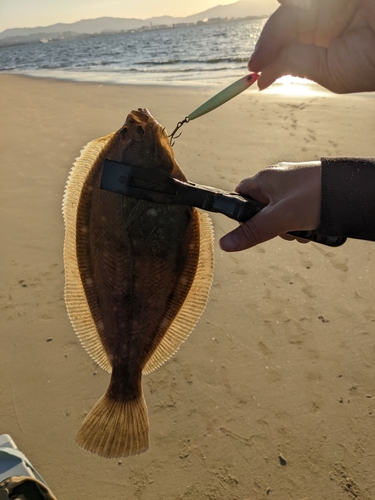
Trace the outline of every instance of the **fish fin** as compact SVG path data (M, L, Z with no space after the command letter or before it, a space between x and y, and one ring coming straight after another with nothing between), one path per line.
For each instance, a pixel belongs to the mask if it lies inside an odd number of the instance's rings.
M62 207L65 226L64 257L65 281L65 301L68 315L75 331L83 346L94 360L106 371L111 371L111 364L100 340L96 325L88 304L85 294L79 270L76 248L76 230L77 216L80 197L84 184L91 170L97 162L103 160L114 133L108 135L90 142L81 150L81 155L76 160L69 174L65 188Z
M110 397L108 390L95 405L85 419L75 438L75 442L81 447L87 451L94 453L106 458L116 458L129 456L139 454L146 451L149 446L149 426L147 409L142 390L138 397L129 401L116 400Z
M194 328L206 306L212 282L214 266L213 229L211 220L207 213L195 208L199 223L199 236L200 242L198 262L193 281L183 304L153 354L148 361L143 369L143 374L148 374L159 367L177 351L180 346L186 339Z

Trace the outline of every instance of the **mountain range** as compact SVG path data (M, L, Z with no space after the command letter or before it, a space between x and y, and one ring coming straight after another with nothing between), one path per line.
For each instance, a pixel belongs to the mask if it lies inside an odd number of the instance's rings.
M240 0L232 4L226 5L219 5L194 15L179 18L168 16L153 17L148 19L101 17L96 19L88 19L82 20L72 23L59 23L44 27L24 28L14 28L5 30L0 33L1 46L13 43L30 42L43 38L56 38L61 37L69 33L71 36L97 34L108 32L113 32L133 30L139 29L143 27L148 27L164 25L169 26L181 23L195 23L209 19L220 18L241 18L251 16L257 16L268 15L274 11L277 5L275 0Z

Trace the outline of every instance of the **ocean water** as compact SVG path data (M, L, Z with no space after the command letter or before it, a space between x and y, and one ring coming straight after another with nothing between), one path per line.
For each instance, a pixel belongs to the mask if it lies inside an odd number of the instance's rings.
M69 40L52 41L0 48L0 72L25 74L35 76L84 81L108 83L159 85L187 85L228 84L247 73L247 62L254 49L256 42L267 19L214 24L208 24L120 34Z

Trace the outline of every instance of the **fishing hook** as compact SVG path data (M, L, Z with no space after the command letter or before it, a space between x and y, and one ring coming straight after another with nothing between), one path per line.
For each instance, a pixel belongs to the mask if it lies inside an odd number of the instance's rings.
M181 136L181 133L175 137L176 132L181 128L184 123L187 123L191 120L187 117L185 117L183 121L178 122L175 128L171 134L167 137L170 137L170 143L172 147L175 143L172 139L176 139Z

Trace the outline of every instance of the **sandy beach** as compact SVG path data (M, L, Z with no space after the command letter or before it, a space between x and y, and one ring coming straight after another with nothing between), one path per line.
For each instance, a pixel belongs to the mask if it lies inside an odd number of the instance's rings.
M144 455L118 460L105 460L79 449L73 440L84 417L107 388L109 375L97 367L81 346L67 317L63 296L64 278L62 255L64 231L61 207L64 186L72 164L86 142L119 129L130 110L145 106L171 132L178 121L212 95L212 89L88 84L0 75L1 114L0 253L0 329L2 352L0 367L0 434L10 434L51 488L58 499L167 500L369 500L375 499L375 243L351 240L336 250L313 243L303 245L276 239L239 254L224 254L216 241L236 223L218 214L212 215L215 231L215 275L208 305L195 330L173 359L142 380L150 418L150 448ZM252 89L211 113L185 126L174 147L176 159L191 181L230 190L242 179L277 161L303 161L338 155L375 156L375 98L370 95L334 96L323 93L292 96Z

